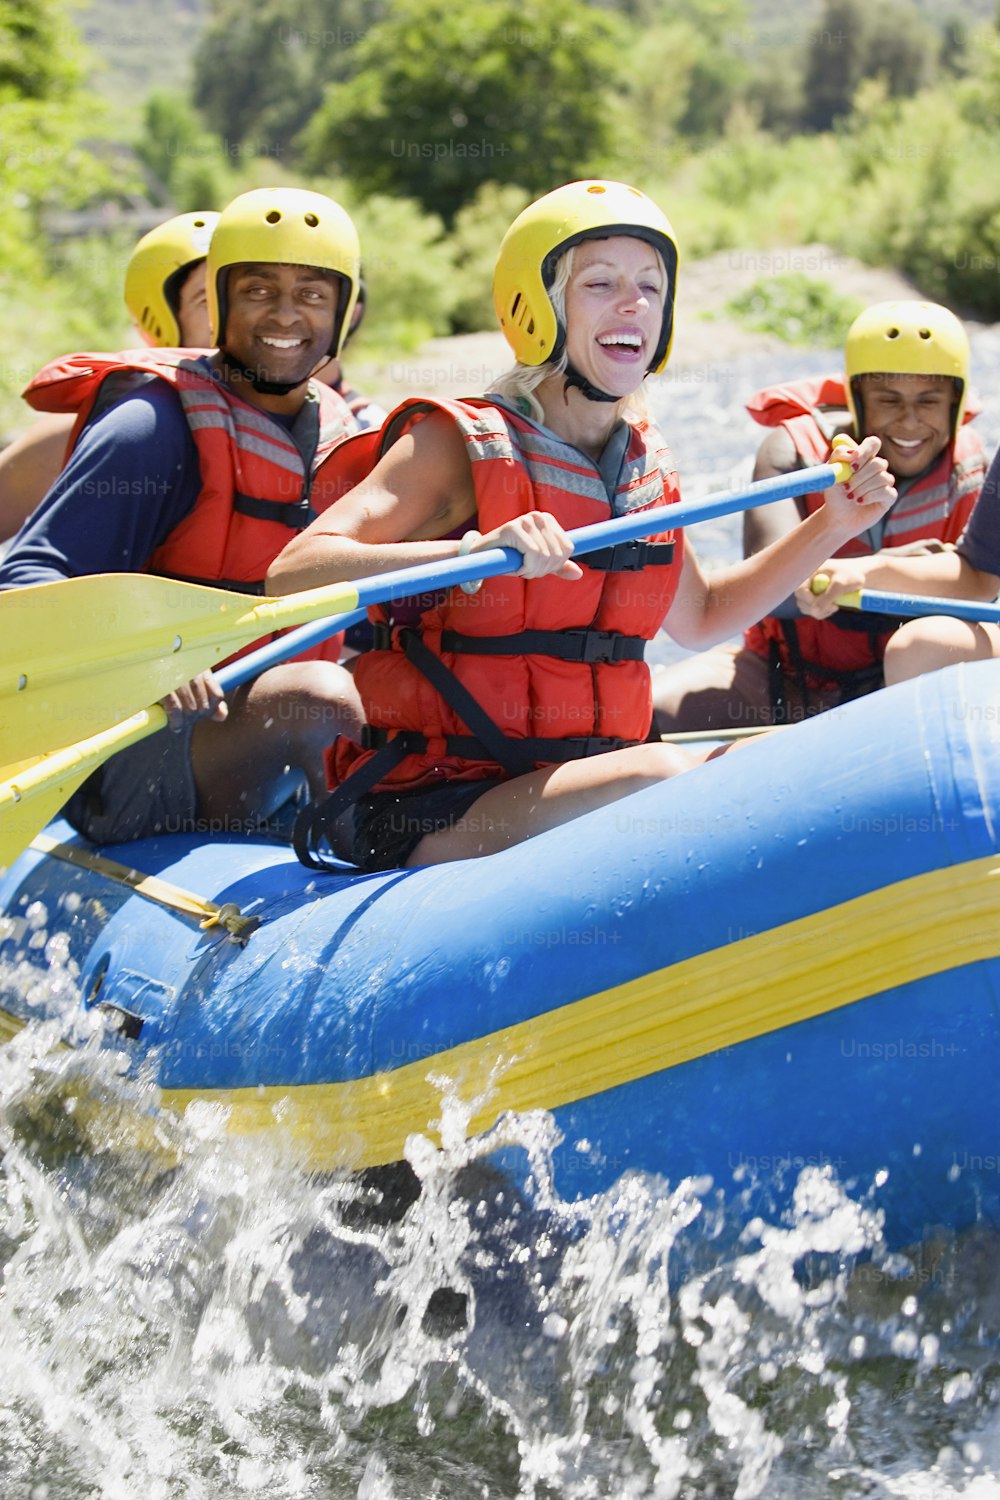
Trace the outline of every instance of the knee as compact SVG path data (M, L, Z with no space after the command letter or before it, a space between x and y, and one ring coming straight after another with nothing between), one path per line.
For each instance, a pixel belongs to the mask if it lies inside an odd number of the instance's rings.
M281 726L291 746L302 746L312 749L330 744L339 735L343 734L358 742L364 721L362 705L351 673L331 662L315 661L289 664L275 671L283 674L269 685L270 711Z
M636 747L628 753L635 757L635 769L643 779L652 783L668 779L696 765L703 757L694 755L674 745L654 741Z
M943 618L930 617L911 620L899 628L890 638L886 646L883 663L884 677L887 686L909 680L975 654L975 646L969 632L964 630L960 622Z

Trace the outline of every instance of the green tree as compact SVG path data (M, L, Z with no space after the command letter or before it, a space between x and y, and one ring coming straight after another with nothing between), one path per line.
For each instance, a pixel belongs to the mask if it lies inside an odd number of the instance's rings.
M385 8L384 0L302 0L292 9L285 0L260 0L249 6L242 0L212 0L210 18L194 55L193 99L209 126L231 144L252 141L272 154L282 155L319 106L325 84L349 72L351 51Z
M84 86L85 52L60 0L0 0L0 265L24 269L37 267L45 209L81 206L96 190L110 186L110 172L82 143L94 130L95 112Z
M875 7L868 0L828 0L809 41L809 54L805 70L805 109L803 123L813 130L824 130L851 113L855 92L863 79L884 78L890 98L908 97L930 82L937 66L941 43L938 34L903 0L883 0Z
M809 128L819 131L829 129L834 122L850 113L855 92L864 72L868 0L827 0L822 13L808 40L809 50L805 72L805 113L803 123Z
M112 179L112 169L82 143L91 136L100 117L84 84L86 54L60 0L0 0L0 318L11 355L0 368L0 420L6 428L23 422L24 408L18 392L39 362L65 349L70 329L88 329L87 343L93 343L95 330L90 307L90 291L113 283L120 299L120 271L115 252L104 242L81 243L70 265L59 275L45 227L51 212L81 207L94 197L129 185Z
M483 0L475 6L457 7L448 0L397 0L390 17L372 28L355 49L353 77L327 89L321 109L301 137L306 169L339 172L371 191L408 194L449 221L486 181L518 184L533 194L601 168L632 140L622 96L630 34L626 24L610 14L565 0Z
M181 212L219 207L238 191L231 168L238 159L226 152L223 142L206 130L193 107L183 95L168 91L159 91L149 95L144 110L143 131L136 148L138 155L163 191Z

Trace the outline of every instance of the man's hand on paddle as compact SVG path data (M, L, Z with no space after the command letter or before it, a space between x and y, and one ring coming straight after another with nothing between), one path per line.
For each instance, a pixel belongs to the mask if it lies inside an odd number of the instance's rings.
M168 728L173 732L180 732L189 721L208 717L217 722L223 722L228 715L228 705L225 700L224 691L211 671L206 671L180 688L162 698L160 702L168 717Z

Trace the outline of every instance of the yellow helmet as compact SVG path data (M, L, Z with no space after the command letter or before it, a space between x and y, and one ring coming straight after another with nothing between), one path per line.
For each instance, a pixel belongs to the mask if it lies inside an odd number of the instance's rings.
M185 213L170 219L151 230L139 240L131 254L125 273L124 300L130 314L146 340L154 346L180 346L183 341L178 322L178 302L182 283L191 267L206 258L211 236L219 217L216 212Z
M958 398L954 418L953 435L961 426L969 383L970 357L968 338L960 320L947 308L931 302L900 300L876 304L862 312L855 320L847 335L845 347L845 366L848 400L856 431L862 436L862 417L855 382L860 375L879 373L949 376L958 384Z
M357 298L360 278L360 246L356 228L346 211L330 197L294 187L250 190L234 199L221 213L209 247L207 288L209 319L217 345L224 338L226 314L225 272L232 266L243 263L303 265L333 272L340 278L340 293L329 355L339 355Z
M668 282L660 338L647 372L658 372L665 367L671 346L678 252L672 226L651 199L633 187L614 181L588 180L566 184L544 196L524 209L507 231L499 249L493 284L494 305L503 332L519 363L535 367L560 357L567 332L560 324L549 293L559 256L568 248L586 239L625 235L641 238L654 246L663 259Z

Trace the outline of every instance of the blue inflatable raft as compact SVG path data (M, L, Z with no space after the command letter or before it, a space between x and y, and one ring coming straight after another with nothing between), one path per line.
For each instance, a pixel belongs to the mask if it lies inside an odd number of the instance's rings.
M445 1092L466 1101L471 1134L487 1130L505 1111L550 1110L563 1137L555 1159L555 1187L566 1198L592 1193L634 1168L678 1179L706 1175L748 1214L782 1206L802 1165L821 1165L884 1211L889 1243L916 1242L929 1226L1000 1220L1000 851L1000 667L987 663L936 674L743 746L720 760L487 860L368 876L318 876L301 867L287 847L261 839L169 837L96 852L53 824L0 881L0 1025L9 1034L40 1016L24 967L48 962L38 930L61 938L84 1007L104 1009L113 1041L158 1080L158 1108L179 1109L206 1098L226 1105L229 1131L280 1138L308 1170L350 1169L399 1160L413 1132L434 1138Z

